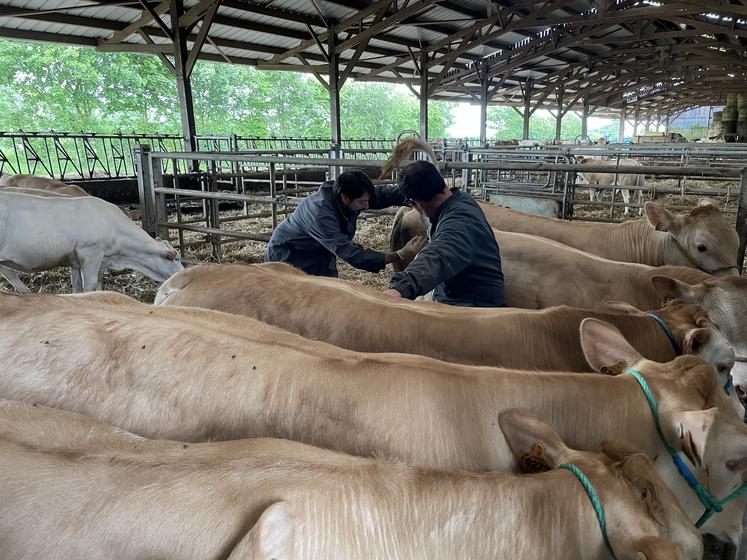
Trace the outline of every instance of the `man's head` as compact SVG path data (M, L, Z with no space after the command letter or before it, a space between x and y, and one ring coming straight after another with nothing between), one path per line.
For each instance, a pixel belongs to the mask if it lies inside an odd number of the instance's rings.
M443 193L446 187L445 181L438 170L432 163L425 161L417 161L408 165L401 171L398 182L399 187L405 197L412 200L416 200L424 202L430 202L439 194Z
M370 178L362 170L351 170L344 172L338 176L333 185L333 191L335 196L340 202L342 206L346 211L353 212L357 212L368 208L369 199L374 195L374 186Z

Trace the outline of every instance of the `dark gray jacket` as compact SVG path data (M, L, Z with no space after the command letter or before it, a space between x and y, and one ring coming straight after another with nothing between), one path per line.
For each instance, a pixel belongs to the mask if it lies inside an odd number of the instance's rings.
M428 244L405 270L394 275L389 285L409 300L434 290L434 299L439 302L458 306L495 307L505 306L504 280L498 244L481 208L469 194L457 191L439 207L431 226Z
M340 204L334 195L331 180L321 185L319 191L306 197L289 217L278 225L269 241L265 257L266 261L283 261L313 275L337 277L338 273L336 265L336 256L355 267L372 272L377 272L385 268L384 253L366 249L352 242L356 229L359 211L346 216ZM404 203L405 199L396 186L377 186L369 202L369 208L378 209Z

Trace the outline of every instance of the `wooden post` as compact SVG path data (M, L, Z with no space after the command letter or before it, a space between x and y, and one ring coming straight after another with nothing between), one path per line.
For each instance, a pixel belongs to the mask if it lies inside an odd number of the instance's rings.
M584 97L582 104L581 125L581 138L588 138L588 125L589 107L588 98Z
M334 31L334 27L330 26L328 29L328 45L327 47L329 59L329 88L331 135L331 149L332 157L336 159L340 158L341 136L340 105L339 93L340 89L339 80L339 56L335 51L337 39ZM341 170L333 165L330 169L330 178L336 178Z
M481 84L480 101L480 142L483 147L486 146L487 140L487 120L488 92L490 81L488 77L489 66L487 62L483 62L480 80Z
M427 141L428 137L428 100L429 94L428 89L428 68L427 51L423 50L420 55L420 103L419 120L420 136L422 140Z
M188 55L187 44L188 31L179 25L179 20L184 12L183 0L170 0L170 13L174 44L174 63L179 101L184 150L189 152L196 151L195 139L196 131L190 75L187 66ZM196 167L197 162L193 162L193 166Z
M619 128L618 133L618 143L622 143L624 138L624 132L626 121L626 107L624 103L623 103L620 114Z
M155 198L153 188L151 172L151 162L150 157L151 147L147 144L140 144L135 147L134 152L134 159L136 170L141 217L142 228L150 235L154 237L156 233Z

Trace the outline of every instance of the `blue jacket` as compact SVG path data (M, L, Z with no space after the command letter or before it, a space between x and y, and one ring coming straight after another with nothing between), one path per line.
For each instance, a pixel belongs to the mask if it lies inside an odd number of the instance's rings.
M504 280L498 244L482 210L471 195L456 191L439 208L431 226L428 244L405 270L394 275L389 285L411 300L434 289L434 299L439 302L458 306L495 307L505 306Z
M352 242L356 229L359 211L345 216L341 205L334 195L331 180L322 184L319 190L305 198L289 217L277 226L267 246L265 261L281 261L293 265L309 274L323 276L337 277L336 256L355 267L372 272L377 272L385 268L384 253L366 249ZM369 209L379 209L402 203L406 201L397 186L377 186L369 202Z

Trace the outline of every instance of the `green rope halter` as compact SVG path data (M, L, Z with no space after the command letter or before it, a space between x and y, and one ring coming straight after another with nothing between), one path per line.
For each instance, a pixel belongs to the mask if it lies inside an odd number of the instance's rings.
M696 528L700 528L716 513L722 511L724 505L747 492L747 482L744 483L733 492L721 500L716 498L698 481L677 452L669 444L664 436L659 420L658 407L655 399L647 383L639 371L628 369L627 373L635 378L645 395L655 423L657 431L666 449L680 473L697 496L705 510L695 524Z
M616 560L617 558L609 542L606 527L606 523L604 510L598 495L590 480L586 476L578 467L572 464L560 464L558 468L568 470L575 475L585 490L595 511L600 528L602 533L603 539L613 558Z

